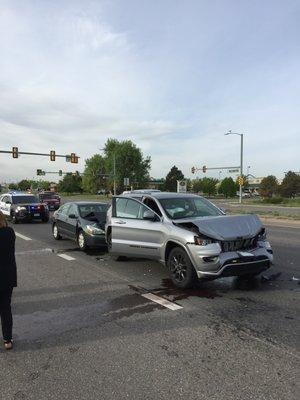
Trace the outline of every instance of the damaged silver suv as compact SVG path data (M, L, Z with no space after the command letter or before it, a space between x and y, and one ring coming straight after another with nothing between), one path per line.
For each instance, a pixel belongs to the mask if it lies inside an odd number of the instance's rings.
M269 268L273 260L273 253L270 244L267 240L265 229L256 215L227 215L212 203L202 197L196 195L177 193L155 192L132 197L130 193L122 196L114 197L108 213L106 227L106 238L110 253L117 256L138 257L158 260L168 267L172 281L177 287L184 288L190 287L196 279L210 278L210 279L227 276L245 276L250 278Z

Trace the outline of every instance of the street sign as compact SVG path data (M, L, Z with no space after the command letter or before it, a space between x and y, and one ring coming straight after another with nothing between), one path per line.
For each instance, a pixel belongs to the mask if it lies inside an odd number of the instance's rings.
M186 193L187 191L187 181L185 180L178 180L177 183L177 192L180 193Z
M229 169L228 172L230 173L234 173L239 172L239 169Z
M126 186L126 187L130 185L130 181L128 177L125 177L124 180L124 186Z

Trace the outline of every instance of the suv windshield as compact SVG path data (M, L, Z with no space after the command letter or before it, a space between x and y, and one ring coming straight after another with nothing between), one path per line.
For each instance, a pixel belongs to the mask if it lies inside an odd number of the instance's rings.
M213 204L202 198L192 197L173 197L175 198L159 199L159 200L168 217L172 219L188 218L193 217L216 216L223 215L221 211L216 208Z
M29 195L25 195L23 196L13 196L12 199L13 204L30 203L39 203L39 201L35 196Z

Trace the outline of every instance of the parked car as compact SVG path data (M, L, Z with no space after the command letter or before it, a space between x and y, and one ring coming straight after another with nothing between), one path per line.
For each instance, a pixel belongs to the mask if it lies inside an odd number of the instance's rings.
M65 237L76 241L79 247L83 251L91 247L100 247L106 245L105 234L105 226L108 204L100 202L72 202L63 204L57 211L54 212L52 219L52 227L53 237L57 240Z
M48 205L49 210L56 210L60 207L60 203L61 203L60 197L57 193L49 191L43 191L38 193L39 200L44 203Z
M254 215L227 215L212 203L200 196L188 194L156 192L144 195L141 200L129 197L131 195L113 197L111 206L108 211L106 226L106 237L110 253L116 256L138 257L156 259L168 267L173 284L181 288L188 288L198 279L208 278L212 279L227 276L241 276L252 277L269 268L273 260L273 254L271 246L266 237L266 231L258 217Z
M20 192L10 192L0 196L0 211L7 217L11 219L13 223L24 222L30 222L33 220L42 220L42 222L49 222L49 211L48 206L44 203L40 202L38 198L34 195Z

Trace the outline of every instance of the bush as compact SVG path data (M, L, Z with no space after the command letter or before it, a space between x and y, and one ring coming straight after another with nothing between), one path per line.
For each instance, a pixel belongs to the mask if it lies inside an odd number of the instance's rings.
M284 198L280 197L272 197L270 198L265 198L263 199L263 203L270 204L280 204L284 202Z

